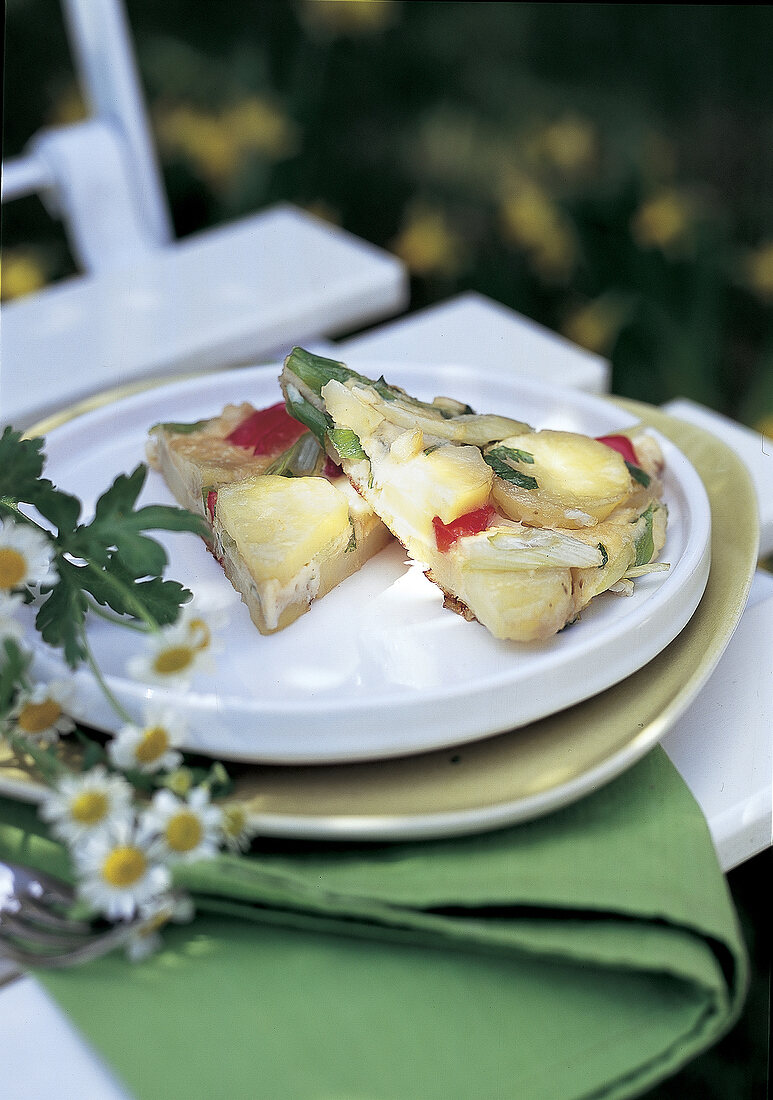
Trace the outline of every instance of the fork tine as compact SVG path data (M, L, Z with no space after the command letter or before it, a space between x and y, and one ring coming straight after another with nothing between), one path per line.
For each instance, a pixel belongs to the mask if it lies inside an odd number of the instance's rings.
M29 917L37 923L52 929L70 930L86 934L94 931L90 923L70 918L45 908L27 896L22 899L18 913Z
M17 965L26 968L62 969L88 962L105 955L127 941L135 925L117 927L89 938L79 946L69 946L65 949L56 951L34 950L6 938L0 928L0 952Z
M18 915L6 914L0 918L0 936L22 940L30 944L48 945L55 947L71 947L84 939L83 931L60 929L56 931L46 929L20 919Z

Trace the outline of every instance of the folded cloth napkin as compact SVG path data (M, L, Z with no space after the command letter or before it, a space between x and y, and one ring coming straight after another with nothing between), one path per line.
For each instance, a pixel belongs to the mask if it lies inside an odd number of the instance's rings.
M161 953L137 965L116 954L73 971L40 973L42 982L137 1098L320 1100L559 1100L638 1096L715 1042L738 1017L746 990L748 964L736 917L702 814L663 751L657 748L627 773L578 803L536 821L482 835L430 842L373 845L261 844L247 857L226 856L182 870L178 880L194 893L198 915L191 925L166 929ZM33 808L0 800L0 853L60 874L65 868L63 851L42 836Z

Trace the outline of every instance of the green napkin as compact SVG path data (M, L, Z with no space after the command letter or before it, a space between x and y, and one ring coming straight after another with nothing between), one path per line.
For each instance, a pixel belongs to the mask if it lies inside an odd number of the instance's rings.
M637 1096L715 1042L736 1021L747 987L746 957L735 914L702 814L662 750L656 749L627 773L580 802L540 820L483 835L423 843L339 846L268 844L244 859L227 856L186 870L179 879L195 893L198 914L192 925L165 930L163 951L135 966L117 954L76 970L38 975L51 993L137 1098L194 1100L220 1096L233 1100L549 1100ZM62 873L62 850L41 836L33 809L0 799L0 853Z

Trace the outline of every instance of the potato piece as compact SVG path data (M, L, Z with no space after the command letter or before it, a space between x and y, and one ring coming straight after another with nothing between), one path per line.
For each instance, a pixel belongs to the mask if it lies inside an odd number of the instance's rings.
M336 380L331 380L323 388L322 393L328 413L336 423L353 431L360 438L370 435L376 430L383 419L381 412L370 403L361 399L360 395Z
M537 488L527 488L497 476L493 489L494 500L507 517L535 526L551 526L575 529L590 527L603 520L632 492L632 478L621 455L609 447L587 436L563 431L545 430L506 438L498 447L511 451L524 452L532 456L533 462L517 462L517 469L537 481Z
M475 615L495 637L523 642L544 640L554 634L575 616L571 571L568 567L524 569L515 575L512 570L493 571L488 569L478 569L468 564L461 564L455 579L456 592L468 607L475 609Z
M410 525L420 537L434 541L432 522L435 515L447 524L467 513L483 506L488 502L494 474L476 447L445 444L427 454L423 452L407 460L397 460L389 454L374 462L374 484L381 494L382 506L386 515L399 516Z
M318 555L350 534L349 512L346 497L323 478L288 478L264 475L219 488L217 500L217 521L233 540L252 575L259 582L275 580L283 584L291 580Z

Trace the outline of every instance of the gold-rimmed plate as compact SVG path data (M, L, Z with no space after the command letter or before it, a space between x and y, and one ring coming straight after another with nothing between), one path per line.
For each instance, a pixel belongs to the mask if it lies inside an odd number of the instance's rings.
M638 403L618 402L624 409L672 441L689 458L705 485L712 511L712 567L703 598L687 625L662 652L624 681L572 707L508 733L448 749L388 760L321 766L229 766L236 781L235 798L246 799L257 826L267 835L313 839L403 840L480 831L534 818L580 798L623 772L654 747L689 705L714 670L743 612L757 560L758 533L756 497L745 466L729 448L707 432ZM35 802L43 792L28 770L13 766L9 753L0 763L0 789L11 796Z
M159 533L169 558L168 575L187 584L199 598L216 601L228 611L216 667L198 670L191 687L138 683L128 670L142 643L134 634L96 617L88 621L89 644L115 700L138 722L151 699L175 711L185 722L185 747L191 752L254 764L329 765L442 750L528 724L600 693L646 664L676 637L696 608L706 584L710 554L710 507L704 487L692 464L670 440L660 436L665 457L664 498L670 516L663 556L671 569L640 578L629 598L604 595L593 601L575 625L542 643L522 644L495 639L485 628L444 610L442 594L417 565L406 568L404 549L395 541L286 630L262 637L214 558L190 535ZM109 478L130 471L143 456L149 426L163 419L198 420L236 399L270 406L278 397L277 364L180 381L121 399L59 425L46 435L47 475L81 499L88 515ZM476 407L526 419L539 428L562 428L602 436L635 424L635 418L596 396L509 376L492 378L466 367L418 364L402 361L354 363L365 375L386 377L425 399L443 391L463 398ZM87 668L73 674L73 718L111 733L123 723ZM33 627L33 609L21 609L38 679L53 679L69 673L59 652L44 645ZM170 491L159 474L152 470L138 503L172 502Z

